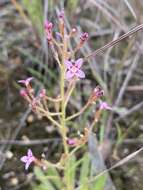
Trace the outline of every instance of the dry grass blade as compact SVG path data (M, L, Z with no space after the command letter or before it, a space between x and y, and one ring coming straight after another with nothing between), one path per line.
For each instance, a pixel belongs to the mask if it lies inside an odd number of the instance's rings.
M103 53L105 49L106 50L108 48L109 48L115 45L119 42L126 38L127 38L132 35L139 31L139 30L143 29L143 24L139 25L133 28L133 29L119 37L119 38L110 42L104 46L96 50L85 57L84 59L89 59L89 58L101 53Z
M22 6L18 3L17 2L16 0L11 0L11 1L15 7L18 11L19 13L26 23L30 24L30 22L23 10Z
M119 28L123 31L125 32L126 31L126 27L122 24L124 23L120 23L120 22L116 17L116 15L112 15L107 9L107 8L104 7L102 2L102 5L100 1L91 0L87 2L90 3L90 4L95 6L105 15L105 19L106 18L110 21L108 22L112 22L115 23L118 27Z
M140 53L138 52L135 57L131 66L129 69L128 73L123 83L119 93L116 101L115 104L117 107L119 105L122 99L127 86L132 76L133 72L137 66L139 58L140 58Z
M141 102L137 104L130 109L125 113L116 119L115 120L116 122L122 119L123 119L133 113L139 110L143 107L143 101L141 101Z
M134 11L132 6L131 5L128 0L124 0L125 3L133 16L136 21L137 17L135 11Z

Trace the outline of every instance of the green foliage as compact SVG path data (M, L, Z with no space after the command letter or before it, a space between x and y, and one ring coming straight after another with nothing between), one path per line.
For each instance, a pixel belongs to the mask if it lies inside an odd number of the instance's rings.
M75 184L75 180L76 168L76 160L75 156L72 156L68 159L70 160L66 163L65 170L65 176L66 182L71 189L73 189Z
M95 183L91 185L91 190L103 190L106 182L107 177L105 176L107 175L102 175L101 177L94 182Z
M45 188L46 189L51 190L60 189L62 186L62 180L61 182L60 177L58 173L55 168L49 168L48 167L47 172L44 173L39 167L35 167L34 170L35 175L37 179L40 183L40 185L36 185L36 183L33 188L35 190L40 190Z
M90 160L89 159L89 155L87 154L85 154L82 164L80 171L80 176L79 185L82 185L82 190L88 190L88 183L86 182L88 182L89 168Z
M55 188L54 187L48 179L46 179L46 177L40 168L36 167L35 166L34 172L36 176L36 178L42 183L39 185L34 189L39 190L46 188L44 189L48 188L50 190L55 190Z
M77 7L79 0L68 0L67 3L67 8L71 10L72 11L73 9L74 11L76 7Z
M43 14L42 5L42 1L40 0L23 0L22 2L24 6L28 13L34 27L36 27L36 28L38 31L41 37L43 33Z
M80 188L80 190L101 190L104 188L106 181L106 175L101 176L97 179L94 182L92 179L95 177L92 174L90 164L90 158L88 153L86 153L80 160L76 160L75 156L73 155L69 158L68 162L66 162L64 173L65 178L64 182L63 180L56 168L50 167L46 170L48 171L43 172L39 167L35 167L34 170L34 171L36 178L40 183L41 184L34 184L33 186L33 190L42 190L46 189L51 190L59 190L64 189L66 182L66 186L68 184L69 189L75 189L75 184L77 183ZM91 180L93 181L91 183L90 180Z

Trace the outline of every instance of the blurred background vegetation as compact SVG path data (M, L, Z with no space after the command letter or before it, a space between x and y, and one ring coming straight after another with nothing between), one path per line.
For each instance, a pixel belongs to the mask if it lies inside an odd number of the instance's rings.
M78 31L85 31L89 33L90 38L77 57L85 56L94 50L101 47L110 41L117 38L139 24L143 23L143 1L139 0L44 0L1 0L0 3L0 109L0 186L1 190L23 190L27 189L42 190L46 187L53 188L48 184L49 180L42 180L52 174L56 176L55 171L48 170L45 174L38 168L31 169L27 174L24 170L23 166L19 159L26 151L28 147L32 147L33 152L38 156L44 153L47 159L57 161L62 150L61 144L59 143L60 137L58 133L52 125L46 120L42 120L34 115L19 95L20 86L17 84L17 80L26 78L28 76L35 76L34 86L37 91L41 86L45 86L49 95L54 96L58 93L58 72L55 61L51 55L43 30L43 22L47 18L53 22L56 28L57 22L56 20L58 11L64 8L66 15L66 23L69 31L72 27L77 26ZM139 148L143 146L143 116L142 112L143 106L143 61L142 57L143 51L143 32L141 31L130 38L122 41L114 47L109 48L103 53L95 57L88 60L84 67L86 75L86 79L77 84L77 89L74 93L70 102L72 106L70 112L80 109L90 94L91 90L98 84L105 90L105 99L115 108L113 113L104 113L102 119L94 130L101 149L103 159L108 168L123 158ZM143 164L142 153L141 153L123 166L110 172L112 187L118 190L143 190L143 185L142 179L143 173ZM76 130L83 131L84 124L90 125L92 108L71 124L70 133L74 134ZM87 155L87 148L80 154L84 155L81 166L81 173L85 172L85 176L76 177L82 181L88 176L89 163L90 161ZM106 189L104 176L95 185L94 189L99 190ZM73 42L75 45L78 41L78 37ZM56 187L55 181L51 183ZM96 156L93 155L96 164Z

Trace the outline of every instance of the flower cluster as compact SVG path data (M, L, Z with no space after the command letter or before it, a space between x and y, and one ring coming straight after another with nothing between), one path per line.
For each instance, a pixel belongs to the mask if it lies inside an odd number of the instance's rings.
M46 96L46 90L42 88L36 97L34 90L31 85L31 81L33 80L33 77L30 77L25 80L19 80L18 82L24 85L24 87L20 92L21 96L28 102L34 112L43 116L43 115L58 128L63 140L63 144L66 157L68 157L70 147L81 146L88 142L89 131L86 127L84 130L84 133L79 135L78 137L72 138L67 138L67 133L66 122L78 116L84 112L92 103L97 101L101 104L95 115L94 120L91 126L98 121L100 115L102 110L113 110L106 102L102 102L101 99L104 94L104 92L100 86L96 86L89 97L87 102L80 111L70 116L67 116L66 109L69 99L76 85L77 79L85 79L85 74L82 68L82 66L85 60L81 58L76 59L77 52L84 44L88 39L88 33L84 32L79 35L79 39L75 47L71 50L69 43L71 39L78 33L77 29L75 27L68 31L65 27L65 15L63 10L58 15L59 32L54 33L54 27L53 23L47 20L45 22L44 27L47 40L51 48L54 57L57 62L60 69L60 96L59 94L57 99ZM21 160L25 165L25 169L27 170L32 162L40 166L43 166L43 163L36 158L35 157L30 149L28 149L27 155L22 157ZM55 112L50 112L48 107L47 100L52 102L54 104L53 108L57 111ZM65 81L66 79L69 86L67 88Z
M18 83L20 83L24 85L26 87L20 90L20 95L25 98L25 99L29 104L34 112L35 110L36 112L36 106L40 105L41 100L46 96L46 91L47 90L43 89L40 91L38 96L36 98L34 94L34 90L31 85L30 83L32 79L33 81L33 77L30 77L24 80L19 80Z

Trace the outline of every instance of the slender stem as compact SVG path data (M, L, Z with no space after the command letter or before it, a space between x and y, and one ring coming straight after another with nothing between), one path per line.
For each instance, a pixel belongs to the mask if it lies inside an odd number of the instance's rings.
M37 107L38 110L44 113L47 118L54 124L58 127L61 128L61 125L56 121L49 115L49 112L45 111L43 108Z
M65 117L66 117L65 108L65 102L64 98L65 94L64 89L65 86L64 81L65 80L64 77L65 70L64 65L62 65L61 76L61 99L62 97L61 106L61 110L62 114L61 119L61 125L62 129L61 127L61 132L63 140L64 147L66 155L67 153L68 155L68 149L66 141L66 128L65 124L66 126L66 122Z
M59 98L55 99L47 96L46 95L45 99L50 101L53 102L59 102L63 99Z
M66 70L64 62L66 58L67 50L67 39L64 39L63 44L62 60L61 71L61 84L60 82L61 88L61 100L62 98L61 105L61 110L62 114L61 119L61 132L63 140L64 147L65 153L66 154L68 155L68 148L66 140L66 113L65 98L64 100L65 94L65 74Z
M47 161L48 160L43 160L43 162L46 166L47 164L47 167L51 167L49 166L53 167L64 170L64 169L60 164L59 162L55 164L52 163Z
M78 112L68 117L67 117L66 121L68 121L75 118L76 117L80 115L87 109L90 104L89 100L82 109Z
M71 84L70 84L66 94L65 97L65 108L66 106L73 91L74 90L76 81L74 77L73 81L71 81Z
M98 122L101 115L101 109L99 109L99 110L95 112L95 116L93 121L92 122L90 126L91 130L93 129L94 125Z

